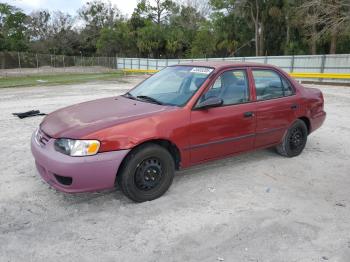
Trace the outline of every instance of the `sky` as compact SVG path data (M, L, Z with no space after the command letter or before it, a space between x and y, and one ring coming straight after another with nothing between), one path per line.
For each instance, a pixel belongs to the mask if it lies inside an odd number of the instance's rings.
M74 15L78 9L89 0L5 0L4 2L14 6L18 7L28 14L32 11L38 9L47 9L51 11L55 11L58 10L63 12L67 12ZM137 0L110 0L113 5L116 5L119 10L125 15L125 14L129 16L131 15L137 3Z

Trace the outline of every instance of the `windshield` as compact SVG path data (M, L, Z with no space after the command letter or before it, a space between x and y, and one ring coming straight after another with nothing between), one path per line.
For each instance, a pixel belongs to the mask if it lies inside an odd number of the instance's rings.
M143 82L128 93L127 92L126 97L152 103L169 105L182 106L186 104L187 102L201 86L213 70L212 68L187 66L175 66L171 67L168 67L155 74Z

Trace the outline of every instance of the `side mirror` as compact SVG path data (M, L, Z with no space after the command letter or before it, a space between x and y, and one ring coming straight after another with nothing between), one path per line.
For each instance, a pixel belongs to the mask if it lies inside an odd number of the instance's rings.
M195 108L196 109L205 109L215 107L221 106L223 104L223 100L221 98L215 97L211 97L199 103Z

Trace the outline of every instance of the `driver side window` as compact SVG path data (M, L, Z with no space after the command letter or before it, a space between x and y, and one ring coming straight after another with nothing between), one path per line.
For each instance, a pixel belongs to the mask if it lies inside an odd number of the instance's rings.
M207 99L211 97L217 97L223 99L223 105L232 105L237 104L244 103L249 101L249 88L246 71L244 70L229 70L231 71L226 71L219 76L211 87L204 95L201 100L202 101Z

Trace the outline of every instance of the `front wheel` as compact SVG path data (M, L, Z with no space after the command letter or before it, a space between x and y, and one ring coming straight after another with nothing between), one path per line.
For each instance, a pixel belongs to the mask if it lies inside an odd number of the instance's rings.
M282 155L287 157L291 157L298 156L303 150L305 146L307 141L308 131L306 124L302 120L298 119L292 125L287 131L287 132L283 138L282 143L276 147L278 153Z
M150 201L160 197L168 190L173 180L175 169L174 161L168 150L156 144L147 144L135 149L129 154L125 160L121 171L117 176L117 181L125 195L135 202L139 202Z

